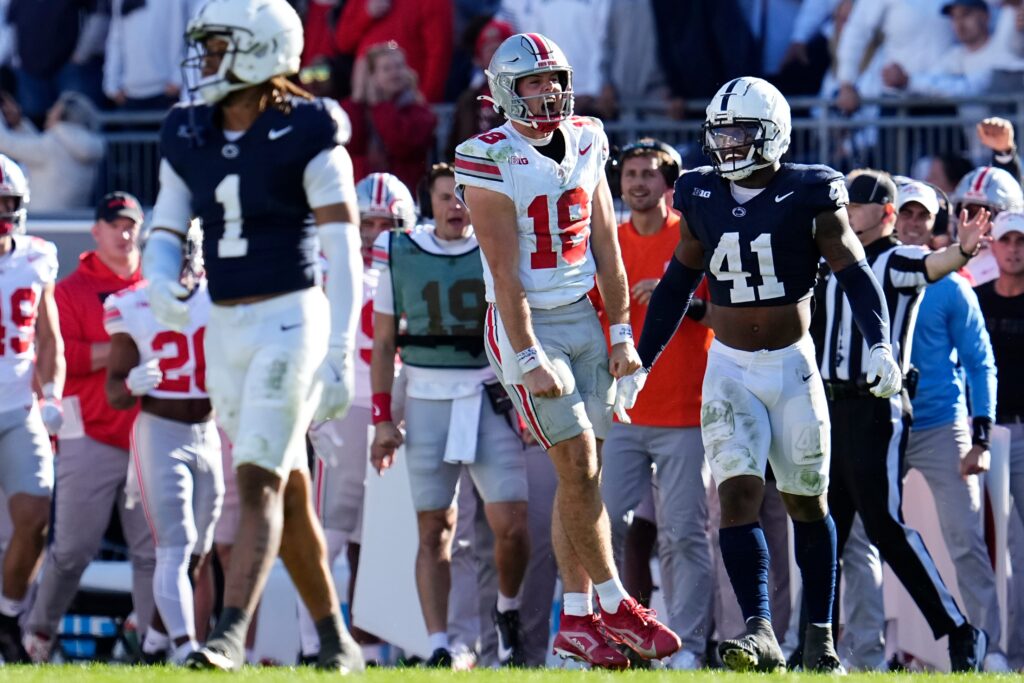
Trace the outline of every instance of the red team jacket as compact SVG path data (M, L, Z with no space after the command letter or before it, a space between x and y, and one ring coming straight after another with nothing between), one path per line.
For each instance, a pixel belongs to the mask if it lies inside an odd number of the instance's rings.
M109 406L105 393L106 369L91 370L91 347L93 343L110 341L103 324L103 302L107 296L142 280L141 268L128 279L120 278L99 260L94 251L82 253L78 268L70 275L56 284L55 297L58 308L61 332L64 340L67 374L64 396L75 396L79 398L86 435L95 440L127 451L129 447L129 431L138 411L138 406L130 410L115 410Z

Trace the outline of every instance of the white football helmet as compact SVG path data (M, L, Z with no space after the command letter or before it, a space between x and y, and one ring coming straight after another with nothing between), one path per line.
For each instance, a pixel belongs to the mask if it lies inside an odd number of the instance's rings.
M1024 212L1024 194L1020 185L1009 172L1002 169L984 165L973 170L963 177L957 185L951 198L955 208L956 216L968 205L985 206L995 216L1004 211Z
M394 221L394 230L403 231L413 230L417 222L417 215L412 195L403 182L393 175L386 173L372 173L360 180L356 187L356 192L360 217L378 217L389 218Z
M23 234L25 230L25 224L28 204L30 199L28 183L22 170L15 162L5 155L0 154L0 198L14 198L13 208L8 210L6 206L0 206L0 236L5 236L12 233Z
M771 165L780 160L789 147L791 135L791 117L789 104L777 88L767 81L753 77L740 77L722 86L711 100L706 110L706 118L703 128L703 149L719 175L731 180L741 180L757 170Z
M574 104L572 85L572 68L561 49L550 39L538 33L520 33L507 38L496 50L485 72L491 96L482 96L478 99L491 102L495 111L509 120L546 132L554 131L561 122L572 115ZM516 86L519 79L531 75L557 71L562 88L562 95L548 94L523 97L517 93ZM544 104L546 116L532 115L528 105L528 99L540 99Z
M189 93L197 93L208 104L216 103L231 92L266 82L276 76L288 76L298 72L303 45L303 27L300 17L286 0L208 0L197 12L187 26L186 38L189 55L183 63L187 82L196 78L195 82L189 84ZM211 38L220 38L228 43L217 72L205 77L201 75L203 62L207 51L205 41Z

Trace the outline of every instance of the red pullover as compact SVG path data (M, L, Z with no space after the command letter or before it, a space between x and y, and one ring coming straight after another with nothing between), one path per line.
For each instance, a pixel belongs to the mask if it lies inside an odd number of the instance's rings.
M103 302L106 297L143 279L140 268L129 278L122 278L110 270L93 251L81 254L78 268L55 286L55 297L58 308L61 331L64 341L67 372L64 396L79 396L85 433L94 440L126 450L129 448L129 432L138 410L137 406L130 410L116 410L109 406L105 392L106 369L92 371L91 352L92 344L110 341L103 324Z

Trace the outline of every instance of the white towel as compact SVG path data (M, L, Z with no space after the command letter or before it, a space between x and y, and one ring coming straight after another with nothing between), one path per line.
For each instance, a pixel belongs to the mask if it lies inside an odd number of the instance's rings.
M450 464L461 465L473 464L475 460L479 422L483 395L483 385L478 385L477 390L471 394L452 399L451 414L445 451L443 461Z

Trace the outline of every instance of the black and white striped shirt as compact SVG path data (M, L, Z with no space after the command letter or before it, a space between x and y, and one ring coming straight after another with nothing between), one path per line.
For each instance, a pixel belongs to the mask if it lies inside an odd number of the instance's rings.
M903 245L893 235L875 241L865 248L867 261L882 287L890 320L890 330L893 355L905 374L909 369L913 334L917 312L925 288L929 283L924 259L931 252L922 247ZM856 325L849 300L835 277L830 273L815 289L816 307L811 327L816 348L821 376L825 381L864 381L869 353L869 348Z

